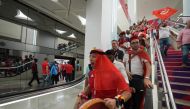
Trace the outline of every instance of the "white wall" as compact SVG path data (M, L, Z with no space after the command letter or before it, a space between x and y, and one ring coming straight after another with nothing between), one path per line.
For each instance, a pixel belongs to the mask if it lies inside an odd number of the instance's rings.
M50 34L43 31L39 31L39 34L38 32L39 36L37 38L37 45L45 47L54 48L55 45L55 41L56 37Z
M117 24L121 31L124 31L129 28L129 23L126 16L120 3L118 3L118 7L117 16Z
M128 9L129 15L131 19L131 23L137 22L137 8L136 5L137 7L136 2L138 1L142 1L140 0L128 0Z
M21 26L7 21L0 19L0 38L2 36L11 38L18 39L20 40L21 38Z
M22 37L21 41L28 44L36 45L38 35L38 31L35 29L30 28L23 26L22 27Z

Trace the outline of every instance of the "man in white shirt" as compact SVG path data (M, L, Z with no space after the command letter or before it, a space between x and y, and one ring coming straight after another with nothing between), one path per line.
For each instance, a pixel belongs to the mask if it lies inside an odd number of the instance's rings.
M162 27L159 28L159 37L160 49L162 56L167 56L167 51L170 45L170 38L169 38L171 34L170 31L170 29L168 28L166 23L162 24Z
M132 36L130 40L131 46L132 49L128 51L129 52L124 55L123 63L124 62L126 66L126 70L129 78L130 87L134 87L136 91L137 92L133 93L131 100L131 104L130 102L125 108L130 109L144 109L144 101L145 89L148 88L152 88L152 84L150 80L151 68L150 62L150 58L148 54L144 50L144 49L140 47L140 45L139 40L137 36Z

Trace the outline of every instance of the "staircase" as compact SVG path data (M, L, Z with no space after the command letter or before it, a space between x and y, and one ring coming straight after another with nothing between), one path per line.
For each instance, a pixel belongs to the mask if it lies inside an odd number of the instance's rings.
M170 49L168 51L168 56L163 58L164 63L166 68L166 72L167 72L169 80L172 90L175 101L177 108L178 109L190 109L190 66L190 62L188 63L189 67L183 68L182 66L181 68L182 60L182 52L180 51L178 51ZM162 86L161 75L159 70L158 69L158 74L159 86L161 90L163 90ZM163 109L166 107L164 99L163 100ZM189 58L190 60L190 55Z

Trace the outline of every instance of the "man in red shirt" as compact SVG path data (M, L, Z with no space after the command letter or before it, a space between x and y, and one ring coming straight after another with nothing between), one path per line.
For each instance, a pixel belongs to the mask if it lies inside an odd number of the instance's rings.
M43 84L44 86L46 81L47 82L49 83L49 73L50 75L49 70L49 66L48 59L46 58L44 58L44 60L41 65L42 66L42 70L43 80L44 80Z
M66 82L68 82L72 80L72 73L74 69L72 65L71 65L69 61L68 64L65 65L66 75Z
M65 79L66 81L66 72L65 67L66 63L65 63L61 65L61 70L62 68L61 72L63 80Z

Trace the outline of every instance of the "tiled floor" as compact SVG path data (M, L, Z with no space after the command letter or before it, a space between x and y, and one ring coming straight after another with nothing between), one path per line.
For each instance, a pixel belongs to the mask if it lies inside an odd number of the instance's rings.
M31 79L32 77L30 69L29 71L25 72L20 75L14 76L15 77L0 78L0 95L7 95L5 94L10 93L22 91L26 90L35 89L46 87L48 87L48 85L43 86L43 84L38 85L36 80L34 80L32 84L34 86L30 87L29 88L28 83ZM83 75L82 72L78 72L75 74L75 78L78 78ZM65 79L64 82L61 78L59 82L58 83L58 84L62 84L65 83ZM40 81L43 82L43 81L42 77ZM39 77L41 77L40 75Z
M14 103L13 103L6 105L0 104L0 109L73 109L73 105L74 105L77 94L81 91L84 83L82 82L70 88L65 90L61 89L60 91L53 92L50 94L44 95L42 96L38 95L38 97L28 99L24 100Z

